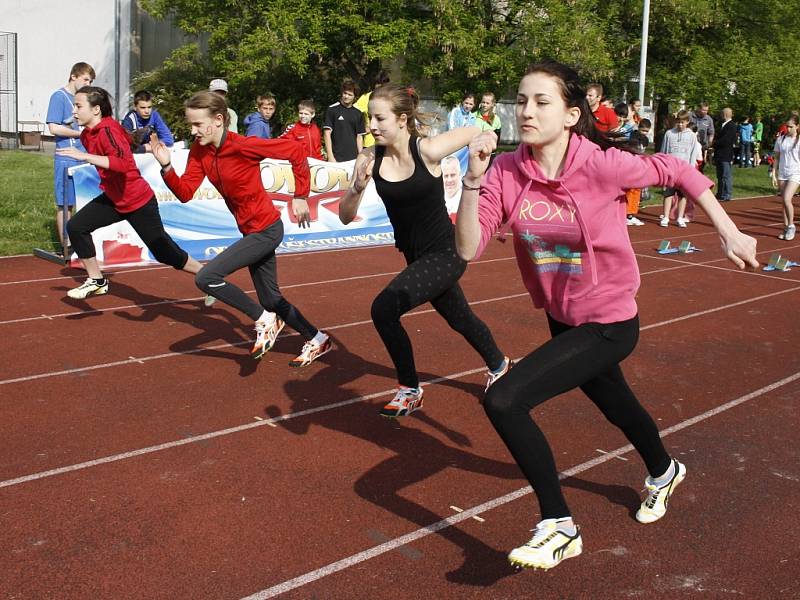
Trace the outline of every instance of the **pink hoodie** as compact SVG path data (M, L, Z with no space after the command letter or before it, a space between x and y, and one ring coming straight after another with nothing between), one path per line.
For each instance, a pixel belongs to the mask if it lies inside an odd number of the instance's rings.
M712 182L689 164L669 155L637 155L615 149L603 150L588 139L572 133L562 175L556 180L547 180L526 145L522 143L515 152L500 155L484 178L480 191L479 216L481 239L476 256L480 255L495 232L510 229L514 232L514 249L523 281L537 308L543 308L556 320L575 326L588 322L611 323L633 318L637 313L635 298L640 282L637 263L627 234L625 189L653 186L678 187L693 199L712 186Z

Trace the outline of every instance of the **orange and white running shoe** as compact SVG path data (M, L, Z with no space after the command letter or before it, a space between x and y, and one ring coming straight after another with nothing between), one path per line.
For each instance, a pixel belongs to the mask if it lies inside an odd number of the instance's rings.
M307 366L325 354L331 351L334 347L330 337L326 335L324 341L317 343L313 339L306 342L303 347L301 353L288 364L292 367L303 367Z
M255 322L256 339L250 354L253 359L258 360L272 348L279 334L285 326L284 321L277 316L275 320L270 323L259 321Z
M419 387L417 388L400 387L393 399L382 408L380 412L381 415L389 418L393 418L405 416L423 407L423 389Z

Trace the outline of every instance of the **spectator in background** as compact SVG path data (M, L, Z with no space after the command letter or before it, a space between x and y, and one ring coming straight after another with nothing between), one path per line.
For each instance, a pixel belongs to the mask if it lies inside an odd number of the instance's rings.
M683 110L676 115L674 128L667 131L664 137L660 151L665 154L670 154L695 167L699 158L697 154L697 139L695 133L689 129L690 117L689 111ZM682 191L675 187L665 187L664 192L663 216L659 224L663 227L669 226L669 218L673 200L677 199L678 203L677 219L676 220L678 227L684 228L688 225L685 219L686 199Z
M613 129L609 131L612 137L616 137L622 139L629 140L632 132L636 129L636 125L632 119L628 104L623 102L616 105L614 109L617 117L617 126Z
M133 134L132 153L144 153L150 151L149 141L151 133L156 133L160 141L168 147L174 146L174 136L157 110L153 109L152 94L146 90L141 90L134 93L133 104L134 108L126 114L121 123L123 127Z
M371 91L361 95L354 104L354 107L361 111L364 116L365 128L366 133L363 138L363 147L365 148L375 145L375 139L369 131L368 103L372 93ZM390 82L390 78L386 70L381 70L374 79L373 84L373 90Z
M78 89L91 84L95 78L95 71L88 63L78 62L72 66L67 84L54 92L49 99L46 120L50 133L55 136L56 150L62 150L71 147L80 152L86 151L79 138L81 134L79 126L73 115L74 97ZM71 215L75 202L74 184L68 174L69 168L83 163L67 155L62 155L57 152L54 158L54 185L56 209L56 222L59 239L63 248L65 240L64 206L67 206L67 216Z
M715 131L713 118L709 114L709 105L702 101L690 115L690 122L697 126L697 138L701 145L703 152L702 160L704 165L708 162L708 151L714 142Z
M257 97L257 111L251 113L246 116L243 122L246 136L257 137L264 139L268 139L272 138L274 133L271 120L275 113L276 109L276 102L274 97L270 94L266 94Z
M636 217L642 200L649 199L649 193L648 188L636 188L626 190L626 213L628 226L642 226L646 223ZM649 119L644 118L639 120L638 129L632 131L629 140L629 146L638 154L644 154L649 144L649 140L648 135L651 128L651 123Z
M299 102L298 107L298 121L292 125L288 126L286 131L279 137L283 139L290 139L299 142L303 147L307 157L323 160L321 149L321 134L319 128L313 121L315 114L315 107L313 101L309 99L304 99Z
M763 135L764 127L761 115L755 115L755 122L753 125L753 166L754 168L760 165L761 161L761 144L763 140Z
M358 93L358 88L352 80L347 79L341 84L340 101L330 105L325 115L323 132L328 162L344 162L354 160L363 147L363 138L366 132L363 113L352 105Z
M738 127L738 131L741 149L740 152L739 168L744 168L752 165L752 154L753 126L750 122L749 117L745 116L741 121Z
M501 120L495 111L496 105L495 95L489 91L481 95L481 101L479 105L479 109L476 115L476 123L482 131L494 131L499 141L502 125Z
M723 122L718 135L714 139L713 145L714 151L714 160L718 184L717 192L719 201L724 202L732 199L732 165L734 154L734 146L737 140L737 128L733 120L733 110L727 107L722 110ZM698 124L698 131L701 129Z
M461 103L450 111L448 118L448 131L460 127L472 126L475 125L476 115L473 111L475 107L475 95L470 92L464 94Z
M228 103L228 111L229 119L228 130L238 133L238 114L232 109L227 101L228 85L226 81L218 78L211 81L209 85L209 91L216 93L226 99L226 103Z
M641 102L638 98L634 98L628 102L629 112L629 121L633 122L637 127L641 119L640 111L641 109Z
M603 96L603 86L598 83L590 83L586 89L586 99L594 116L597 128L601 131L606 132L617 127L617 116L614 110L602 104L601 100Z

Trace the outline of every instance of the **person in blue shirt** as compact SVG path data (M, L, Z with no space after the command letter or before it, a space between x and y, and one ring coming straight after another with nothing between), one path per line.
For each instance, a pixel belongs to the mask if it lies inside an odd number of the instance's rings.
M464 94L461 103L450 111L448 118L448 130L464 127L475 126L477 117L474 111L476 102L475 95L470 92Z
M742 168L752 166L753 131L753 126L750 122L750 117L744 117L738 126L738 130L740 142L740 158L739 167Z
M257 111L249 114L245 118L243 122L245 129L245 135L257 137L264 139L269 139L275 136L276 127L273 127L274 123L271 121L276 111L276 98L270 94L257 96Z
M73 108L74 96L77 90L92 83L95 78L95 71L88 63L78 62L72 66L67 84L54 92L49 99L46 120L50 133L55 137L56 149L73 147L80 151L85 151L80 141L80 128L73 118ZM63 248L65 231L64 206L68 207L68 215L71 215L71 210L75 203L74 185L68 174L68 168L83 164L83 162L56 153L54 161L54 185L56 209L56 221L59 239Z
M133 100L134 109L128 112L121 122L122 126L133 135L132 152L137 153L150 152L149 140L152 133L156 133L159 139L168 147L172 147L174 143L174 138L172 133L157 110L153 109L152 93L145 90L135 92Z

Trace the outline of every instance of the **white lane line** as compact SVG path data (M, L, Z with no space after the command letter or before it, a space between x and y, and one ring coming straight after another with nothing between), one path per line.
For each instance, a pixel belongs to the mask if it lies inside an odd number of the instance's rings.
M360 396L342 401L291 413L268 419L250 422L233 427L202 434L184 437L180 439L127 452L113 455L15 478L0 482L0 488L8 487L36 480L50 477L131 458L185 445L204 441L264 426L277 427L277 423L313 414L327 411L378 398L396 394L396 387L391 389ZM419 383L424 386L462 378L473 374L485 372L486 366L435 378Z
M48 315L41 315L0 321L0 325L3 325L47 319L67 317L78 315L90 315L128 309L143 308L162 305L204 301L205 295L187 298L166 300L137 304L121 305L107 308L65 312ZM397 275L400 271L392 271L362 275L287 285L282 285L280 289L284 290L321 285L327 285L366 279ZM480 265L503 261L514 260L514 256L501 258L476 261L470 264ZM254 294L256 290L245 290L245 294Z
M132 360L120 360L100 364L48 372L8 379L0 380L0 385L5 385L85 372L130 364ZM689 314L669 320L641 327L641 331L705 315L799 290L800 286L790 288L697 312ZM171 352L143 357L139 357L135 362L149 361L191 355L213 350L217 350L245 345L251 342L246 340L241 342L229 343L177 352ZM517 294L477 301L469 302L470 306L513 299L528 296L527 292ZM373 323L370 319L343 324L323 327L322 330L336 330ZM408 313L403 318L431 313L435 309L427 309ZM287 337L299 335L293 332L280 337Z
M485 512L509 503L532 493L531 487L526 486L503 496L498 497L434 523L369 549L329 564L246 597L241 600L262 600L273 597L314 582L327 576L346 569L411 543ZM662 438L699 423L751 400L800 379L800 371L792 375L756 390L661 431ZM577 475L629 452L633 449L632 445L626 445L559 473L559 480Z
M6 385L65 375L73 374L125 365L135 362L140 363L163 359L192 355L207 351L231 348L251 344L252 340L246 340L241 342L227 343L181 351L115 361L82 367L42 373L4 380L0 380L0 385ZM471 306L513 299L530 296L527 292L470 302ZM372 319L322 327L322 331L331 331L365 325L372 324ZM432 308L410 312L402 316L405 318L432 313L436 310ZM282 334L279 338L292 337L299 335L296 331Z
M277 422L326 411L364 401L395 393L396 389L392 389L361 396L343 401L296 412L265 420L216 431L123 453L37 473L0 482L0 488L25 482L121 460L213 438L231 434L265 425L274 427ZM700 316L735 306L800 289L799 286L791 289L760 297L691 314L642 327L641 331L664 326L690 318ZM485 367L479 368L439 377L420 383L424 386L455 379L485 371ZM431 309L423 312L433 312Z

